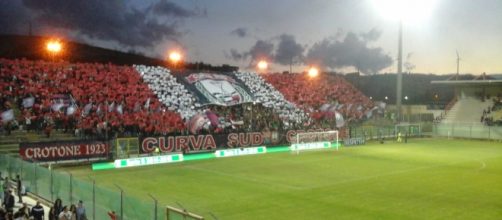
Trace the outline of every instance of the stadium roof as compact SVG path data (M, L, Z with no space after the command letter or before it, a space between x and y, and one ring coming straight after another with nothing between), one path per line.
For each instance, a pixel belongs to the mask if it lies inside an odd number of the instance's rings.
M447 80L431 81L431 84L447 85L462 86L491 86L502 85L502 80L495 80L492 79L488 80Z

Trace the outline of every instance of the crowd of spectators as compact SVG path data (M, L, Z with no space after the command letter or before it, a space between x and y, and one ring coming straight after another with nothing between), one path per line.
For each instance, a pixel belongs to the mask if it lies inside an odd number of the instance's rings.
M262 103L263 106L270 109L277 113L279 119L283 120L287 127L293 127L298 124L303 124L309 121L309 116L301 109L297 108L297 106L284 98L283 94L280 92L269 83L264 80L261 76L255 73L243 72L235 73L236 77L243 81L246 85L251 91L255 97L257 102Z
M133 67L108 64L76 63L17 60L0 59L0 87L2 91L0 98L1 111L18 110L18 116L12 120L3 120L2 127L8 133L14 126L23 126L27 129L34 129L45 132L48 136L54 128L75 132L76 135L87 136L111 136L115 134L170 133L182 132L186 128L180 115L165 108L147 86ZM53 100L55 95L67 95L71 101Z
M246 103L241 105L231 106L217 106L219 105L206 106L204 111L207 118L208 126L202 130L203 132L214 133L247 132L260 131L282 131L286 128L283 122L275 112L270 108L266 107L260 103Z
M77 205L73 204L72 204L68 206L64 206L62 200L59 198L57 198L54 203L54 205L50 208L48 216L49 216L49 220L87 220L87 216L85 207L82 200L79 201Z
M156 95L160 102L170 110L175 111L184 119L189 119L193 116L198 113L195 109L199 109L201 106L182 84L176 81L176 78L171 75L170 70L162 67L156 67L140 65L135 66L135 67L142 77L145 83L147 83L149 87Z
M321 108L327 105L336 105L336 111L343 115L347 120L360 120L364 118L367 112L371 110L374 106L373 102L342 77L334 74L322 74L315 77L310 77L307 73L295 74L290 74L275 73L271 74L264 74L263 77L278 90L283 94L286 99L294 103L300 108L309 113L314 120L325 120L325 114Z
M31 208L26 202L23 202L22 197L26 194L20 177L18 174L14 183L8 176L4 178L0 172L0 186L1 184L0 193L0 200L2 201L0 209L0 220L44 220L46 215L47 214L49 220L88 220L85 207L82 200L80 200L77 205L73 204L64 207L62 200L57 198L48 213L45 213L44 208L38 200ZM22 205L15 211L15 196L13 195L13 191L17 191L17 195L18 201L16 202Z
M486 125L491 126L498 125L502 125L502 95L498 94L495 98L494 96L492 100L493 101L493 105L488 107L488 108L483 110L483 113L481 117L481 122ZM490 100L491 97L487 97L487 100Z
M4 178L0 172L0 198L1 202L0 211L0 220L26 220L30 219L35 220L44 220L44 210L38 201L37 204L30 208L26 202L23 202L22 198L25 193L20 176L17 175L14 183L8 176ZM18 202L22 206L15 210L15 200L14 191L16 191Z
M204 132L254 131L292 129L334 128L339 114L349 120L362 120L374 106L372 102L342 77L330 74L324 74L312 79L305 74L262 74L239 72L232 73L247 86L255 98L253 103L246 103L234 106L202 106L196 97L191 93L173 76L169 70L162 67L134 66L135 67L106 64L54 62L0 59L0 110L3 119L0 128L8 133L14 128L44 132L48 137L54 128L83 137L101 137L178 134L190 132L191 121L195 115L204 115L211 124L205 127ZM9 120L5 120L5 113L17 116Z

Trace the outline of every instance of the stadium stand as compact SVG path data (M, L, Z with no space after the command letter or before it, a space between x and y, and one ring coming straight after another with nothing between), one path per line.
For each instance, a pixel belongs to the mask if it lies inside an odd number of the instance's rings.
M489 126L498 125L498 126L502 125L502 101L501 96L499 93L497 96L492 99L493 103L492 105L488 106L488 108L483 110L483 114L481 118L481 122Z
M375 104L339 75L322 75L315 79L311 79L305 74L270 74L262 75L246 72L233 72L236 78L242 81L255 97L255 102L233 106L221 106L201 105L193 94L189 91L165 68L139 65L133 67L108 64L54 62L0 59L0 86L4 92L0 97L2 117L8 118L1 126L2 133L9 134L14 129L42 132L48 137L54 134L54 130L81 138L102 138L118 136L157 135L204 132L244 131L298 129L332 128L335 123L335 110L349 120L360 120L368 116L367 112L372 111ZM208 122L204 129L190 130L190 126L195 115L203 115ZM328 103L332 112L326 111Z
M186 122L194 116L198 114L206 115L211 117L216 116L216 122L210 127L203 129L206 132L220 132L234 130L249 131L262 129L279 129L279 127L289 127L295 124L300 124L310 118L303 111L295 107L295 105L289 102L273 87L267 83L258 75L254 73L246 73L234 72L235 76L244 82L256 98L256 102L248 105L245 104L236 106L218 106L214 105L206 106L202 106L197 100L171 73L168 69L161 67L135 66L135 67L145 81L163 104L170 110L178 112ZM273 108L274 112L268 111Z
M169 70L165 68L161 67L153 67L141 65L136 65L135 67L149 87L157 96L160 102L166 106L169 110L178 112L183 119L189 119L197 113L195 109L201 106L192 95L192 94L187 91L183 85L177 82L175 78L171 75Z
M292 123L301 123L309 120L308 115L302 110L298 108L292 103L285 99L283 95L278 91L270 84L264 81L262 77L255 73L243 72L239 72L234 74L245 83L251 90L251 91L256 97L258 102L262 103L264 107L274 109L278 114L280 118L284 120L287 126Z
M319 112L324 104L337 104L336 110L349 120L361 120L367 112L371 110L374 106L371 100L365 96L353 86L340 76L334 75L320 75L315 78L311 78L306 74L289 74L287 75L278 73L262 75L265 79L284 95L284 97L309 113L313 119L318 120L324 118L324 113Z
M8 118L2 127L8 134L15 126L24 126L27 130L34 129L43 130L48 137L54 129L62 129L66 131L72 131L78 136L94 136L103 137L107 135L148 133L146 134L181 132L185 127L180 115L163 107L152 92L132 67L107 64L86 64L82 63L72 64L64 62L55 63L40 61L14 60L0 59L0 86L3 91L1 101L3 116ZM13 115L19 115L15 119Z
M460 97L457 101L447 113L442 123L450 124L453 123L459 123L475 125L482 125L481 119L483 110L489 108L492 103L490 102L485 102L480 99L476 97L466 96L468 97Z

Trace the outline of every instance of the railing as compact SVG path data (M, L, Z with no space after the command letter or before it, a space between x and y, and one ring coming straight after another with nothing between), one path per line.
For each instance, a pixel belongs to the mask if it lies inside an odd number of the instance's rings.
M411 137L416 137L426 135L430 135L432 132L432 126L433 126L431 122L422 123L408 124L410 126L397 126L393 125L389 126L390 125L384 126L374 126L376 125L367 126L349 127L349 136L352 138L363 138L366 140L377 140L381 138L393 138L397 136L397 132L401 132L403 135L407 135Z
M115 191L98 186L94 180L85 181L76 178L70 173L59 172L39 165L6 155L0 155L0 171L12 178L19 174L26 189L30 192L46 200L53 202L58 198L62 199L64 205L75 204L81 199L86 206L88 219L102 220L103 219L109 219L108 212L113 210L121 220L158 219L165 219L165 209L159 208L155 198L151 201L138 199L127 194L127 191L123 190L118 187Z
M468 138L479 139L502 140L502 126L489 126L481 125L477 123L449 123L451 124L443 123L437 123L439 124L434 124L433 129L433 136L450 137Z

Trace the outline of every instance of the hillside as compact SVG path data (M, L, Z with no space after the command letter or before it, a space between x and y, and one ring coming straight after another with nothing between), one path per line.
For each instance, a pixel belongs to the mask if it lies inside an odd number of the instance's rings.
M113 50L70 41L63 41L64 47L63 53L58 57L71 62L87 62L110 63L121 65L127 65L140 64L154 66L158 65L162 66L166 66L166 61L160 59L148 57L141 55ZM0 35L0 57L12 59L23 58L34 60L45 60L52 59L46 50L46 42L51 39L48 37L34 36ZM187 69L213 71L235 71L239 69L236 67L227 65L215 66L203 63L187 63L183 66Z
M403 74L403 98L408 95L408 100L403 100L403 104L443 105L445 105L454 98L454 90L452 86L436 85L431 84L431 81L438 80L445 80L452 76L449 75L417 74ZM376 101L385 101L386 103L395 104L396 94L396 74L359 75L354 73L345 75L345 78L368 97L372 97ZM384 100L387 95L388 100ZM436 93L438 98L435 98Z

